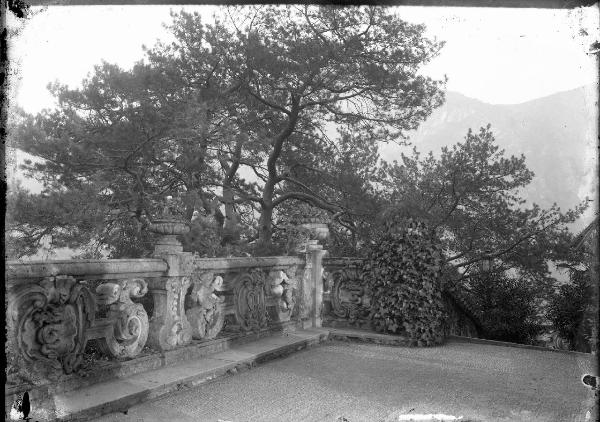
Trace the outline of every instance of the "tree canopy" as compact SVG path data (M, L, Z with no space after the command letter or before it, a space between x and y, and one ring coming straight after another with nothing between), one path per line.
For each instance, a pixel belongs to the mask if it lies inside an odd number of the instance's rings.
M390 210L426 220L443 241L446 258L466 278L476 273L481 260L495 260L497 269L515 269L522 274L548 276L547 261L563 255L570 236L565 225L579 217L586 204L565 212L526 205L519 192L534 177L522 157L506 157L496 144L490 127L468 133L464 141L443 149L438 159L432 154L422 157L416 150L391 164L380 159L378 145L384 142L404 142L408 130L415 129L443 100L443 83L420 75L419 69L439 52L442 43L424 37L425 26L406 23L382 7L325 7L292 5L225 7L212 23L203 23L198 14L172 13L173 44L158 43L146 51L146 57L127 71L109 63L100 63L78 89L54 84L50 88L58 100L58 108L31 116L22 113L12 129L12 145L43 159L43 163L26 163L25 170L45 184L41 196L15 190L9 194L10 214L8 221L16 256L33 253L44 237L52 237L54 245L107 247L113 256L141 256L150 249L150 237L142 228L159 213L167 196L175 197L182 217L196 223L186 246L209 255L224 253L218 248L257 240L263 245L273 241L273 225L300 202L326 211L330 217L335 249L354 254L371 240Z
M68 201L67 196L84 197L95 218L96 224L80 225L83 217L72 213L71 221L79 236L70 236L58 217L46 219L40 232L40 221L16 212L10 228L32 251L40 236L30 236L34 231L78 245L93 243L110 247L114 257L122 254L109 230L134 229L127 232L141 240L142 227L157 214L166 196L176 196L186 220L198 212L215 219L215 230L222 243L239 240L242 221L254 227L247 240L257 239L265 245L271 241L274 210L293 199L333 212L337 220L352 215L357 201L348 201L349 188L368 190L367 173L351 174L350 167L366 154L374 164L375 142L402 141L406 131L417 127L443 100L443 83L420 75L418 69L436 55L443 44L424 37L425 26L406 23L382 7L229 6L210 24L203 23L198 14L174 13L171 28L176 41L168 45L160 43L147 51L145 59L128 71L106 62L96 67L79 89L54 84L50 87L58 101L58 108L32 116L23 115L13 130L13 145L45 160L41 163L26 163L26 171L43 181L45 189L41 196L28 198L34 208L44 209ZM136 251L127 248L128 253L143 254L143 246Z
M521 195L521 189L528 185L534 175L527 167L525 157L506 156L496 143L490 124L476 133L469 130L463 142L459 142L450 147L444 147L437 158L431 153L422 158L415 147L411 155L402 155L401 163L383 164L382 195L386 195L391 210L406 209L409 215L425 220L442 240L447 262L459 270L465 279L478 272L482 261L490 261L498 272L510 270L519 272L520 276L537 276L543 278L549 276L548 261L566 259L571 252L568 246L573 237L566 226L579 218L588 205L586 200L573 209L563 212L555 205L548 209L542 209L536 204L529 204Z

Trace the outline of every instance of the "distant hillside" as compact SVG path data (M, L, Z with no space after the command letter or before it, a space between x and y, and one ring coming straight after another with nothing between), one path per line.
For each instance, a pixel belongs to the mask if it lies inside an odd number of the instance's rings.
M490 122L498 144L509 154L525 155L528 167L535 173L535 178L524 193L525 198L544 207L551 206L555 201L563 210L572 207L586 196L597 199L597 126L598 118L596 101L597 93L595 86L587 86L514 105L492 105L448 91L446 103L432 113L430 117L411 137L411 142L423 153L433 151L437 156L443 146L450 145L463 140L469 128L476 131ZM397 147L387 146L382 152L388 160L397 158L399 154ZM587 213L585 221L590 220L591 213ZM586 224L582 220L581 229Z
M593 199L598 198L597 151L597 91L595 86L587 86L514 105L491 105L455 92L448 92L446 103L435 111L410 137L412 143L423 153L431 151L438 155L443 146L454 144L463 140L469 128L476 130L490 123L499 145L509 154L526 156L528 166L535 174L534 180L523 194L525 198L544 207L550 207L555 201L563 210L572 207L587 196ZM19 180L31 192L38 192L42 189L38 181L26 178L15 168L24 158L36 159L28 154L18 151L7 154L7 169L9 181ZM395 145L387 145L382 148L382 156L388 160L399 159L401 148ZM592 219L592 208L572 229L576 231L582 230Z

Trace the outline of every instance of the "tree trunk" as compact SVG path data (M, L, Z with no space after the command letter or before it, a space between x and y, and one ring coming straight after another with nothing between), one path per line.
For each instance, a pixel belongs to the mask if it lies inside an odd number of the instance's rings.
M292 94L292 104L291 109L287 123L283 129L274 137L272 144L273 147L269 155L267 162L268 177L263 190L261 206L262 210L259 222L259 242L260 247L267 247L271 245L272 237L272 216L274 207L273 198L276 184L280 181L277 170L277 162L280 157L284 143L294 131L298 120L300 99Z
M234 205L234 192L230 186L223 186L223 201L225 208L225 212L222 241L220 244L225 245L234 243L240 240L239 216L236 211Z
M270 246L272 241L272 220L273 208L271 204L267 206L263 206L262 209L259 221L259 234L258 243L260 248L264 248Z

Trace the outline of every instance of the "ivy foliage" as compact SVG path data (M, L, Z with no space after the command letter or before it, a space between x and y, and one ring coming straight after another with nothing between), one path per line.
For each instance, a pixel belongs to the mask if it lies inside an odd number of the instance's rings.
M372 304L371 317L374 328L378 331L389 332L406 336L414 346L431 346L443 342L443 324L445 313L441 293L441 274L443 262L441 250L431 231L421 221L396 217L389 220L385 225L384 233L370 252L370 258L365 265L365 279L372 292Z
M540 282L534 278L522 274L518 277L510 277L502 272L492 271L486 274L482 273L477 277L471 277L469 284L469 289L473 310L483 329L483 337L492 340L504 341L525 344L532 344L536 336L542 332L538 315L539 310Z
M589 273L585 271L571 270L571 283L559 286L557 290L550 300L548 312L548 316L561 337L569 342L572 349L586 352L590 352L590 345L585 339L591 335L591 321L586 321L585 312L592 296L592 290L588 280Z

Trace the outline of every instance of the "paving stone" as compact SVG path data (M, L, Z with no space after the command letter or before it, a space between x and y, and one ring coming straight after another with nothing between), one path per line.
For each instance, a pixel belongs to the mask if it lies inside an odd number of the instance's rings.
M288 353L300 347L305 347L311 341L318 341L326 331L318 330L299 336L277 335L277 336L261 338L251 343L242 344L228 350L205 357L189 360L155 370L141 373L122 379L117 379L93 385L63 394L55 394L54 400L58 418L62 420L86 420L111 412L120 412L115 415L124 415L123 411L139 403L150 400L168 393L190 388L227 373L236 373L243 369L269 358Z
M430 348L409 348L375 344L333 341L293 354L283 359L274 360L249 371L230 377L218 378L208 383L167 395L152 402L130 408L128 414L107 415L95 422L121 421L126 422L192 421L273 422L342 422L397 421L400 415L410 413L464 416L463 421L538 422L584 421L585 407L589 392L580 384L581 368L593 368L594 356L571 355L490 345L450 342L443 346Z

